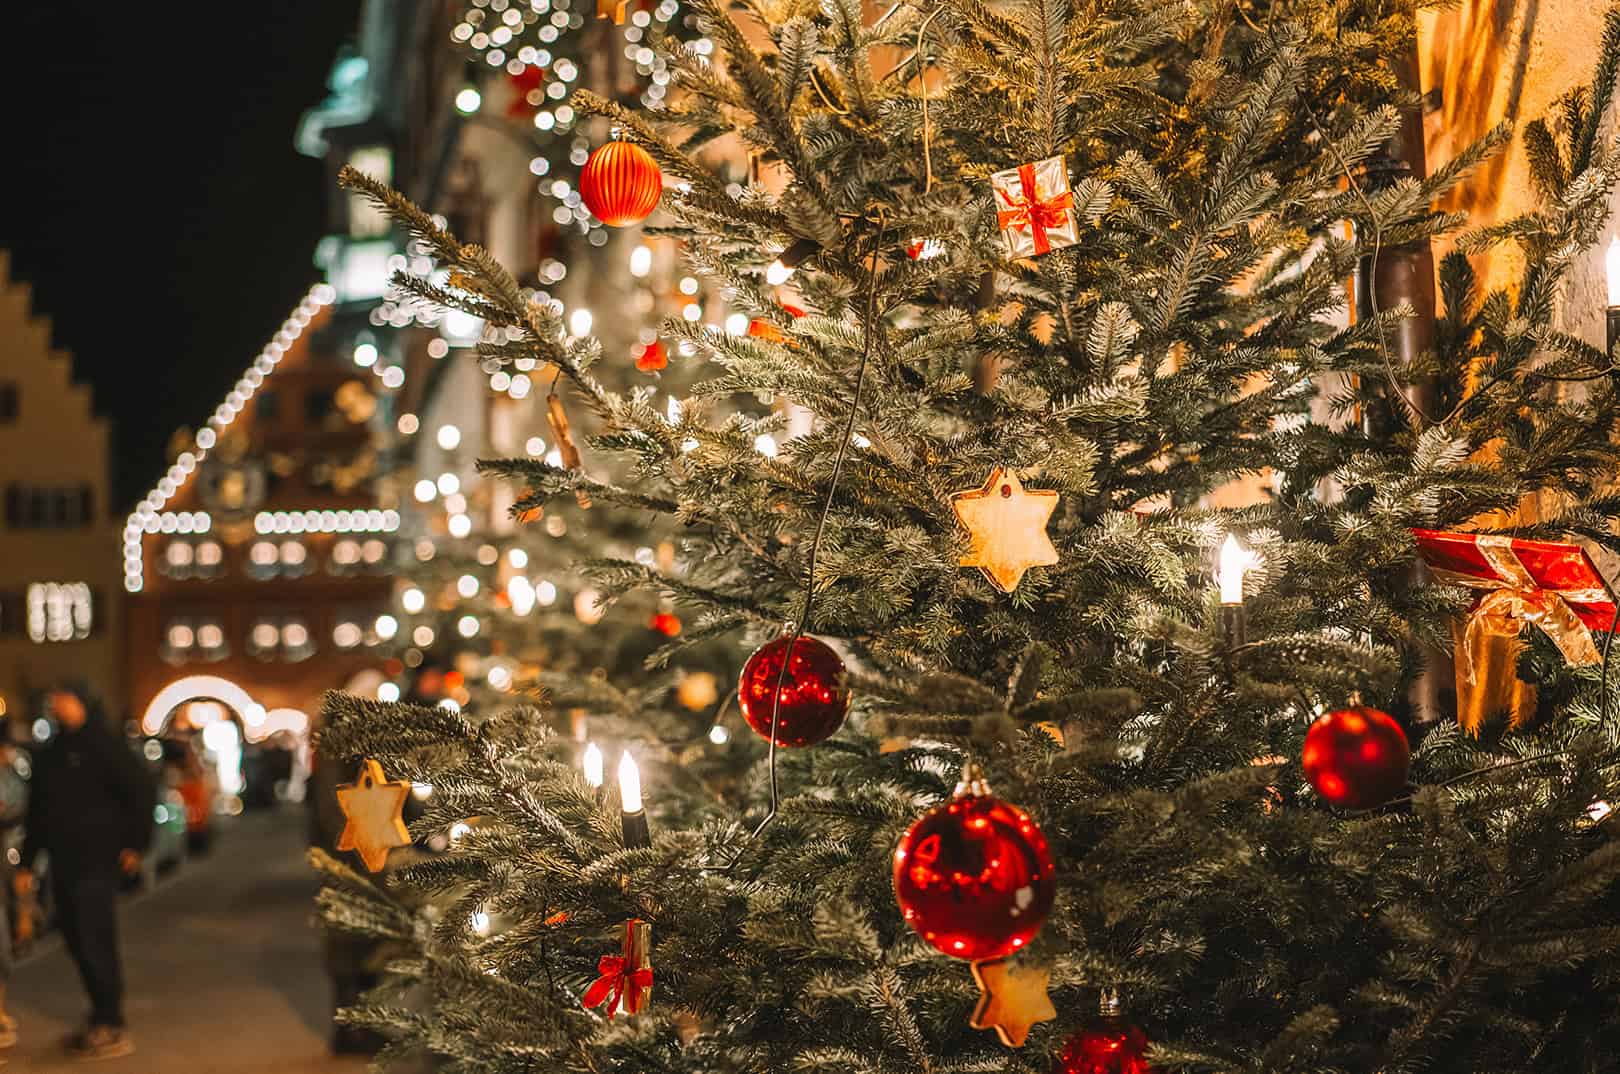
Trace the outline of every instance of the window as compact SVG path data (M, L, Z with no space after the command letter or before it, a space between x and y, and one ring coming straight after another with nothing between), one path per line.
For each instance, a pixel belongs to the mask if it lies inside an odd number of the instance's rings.
M390 218L366 198L355 194L349 194L349 234L356 238L368 238L387 234L391 226ZM355 169L384 183L391 183L393 170L392 151L387 145L360 146L351 151L348 162Z
M0 637L16 638L24 636L26 632L25 600L23 591L0 591Z
M223 551L219 542L210 540L200 542L196 545L194 558L195 562L194 570L198 577L215 577L220 573L223 562Z
M301 540L291 539L279 542L267 539L260 539L251 544L248 551L248 575L259 580L266 580L278 577L300 577L308 571L308 550Z
M20 408L20 395L18 383L11 381L0 382L0 424L7 424L15 422L19 418Z
M306 622L299 616L277 616L256 618L249 630L247 647L249 654L258 660L268 662L279 659L290 662L302 661L315 653L314 640Z
M89 525L94 521L94 494L89 484L64 487L42 487L13 483L7 486L5 496L6 525L15 529L56 529L79 528Z
M223 627L218 619L210 616L181 616L169 620L164 630L160 647L160 658L171 664L182 664L188 662L215 662L225 659L229 652Z
M194 540L182 537L170 539L164 546L159 563L159 570L166 576L177 579L201 578L206 579L217 577L221 573L223 552L219 542L212 540Z
M325 390L317 389L307 392L304 399L306 421L312 424L320 424L332 413L334 404L331 394Z
M260 388L255 396L256 416L261 421L272 423L280 416L280 396L276 389Z
M365 639L365 632L359 623L349 620L342 620L335 625L333 632L333 642L340 649L353 649L360 645Z
M26 595L27 633L32 641L43 643L81 640L90 636L92 623L92 599L90 587L82 582L68 583L36 583L29 586Z

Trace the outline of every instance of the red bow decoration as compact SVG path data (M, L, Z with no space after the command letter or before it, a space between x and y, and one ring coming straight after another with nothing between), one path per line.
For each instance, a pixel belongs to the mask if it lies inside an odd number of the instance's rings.
M626 922L622 955L603 955L599 961L598 970L599 976L588 988L582 999L583 1007L594 1008L606 1003L606 1016L610 1021L620 1008L630 1014L638 1013L647 1002L653 983L653 971L650 964L648 948L650 925L638 919Z
M1073 206L1073 193L1067 190L1046 200L1039 199L1034 162L1018 167L1020 192L1016 193L1003 189L996 189L997 196L1005 206L998 209L998 226L1003 230L1011 229L1031 232L1036 254L1046 254L1052 248L1045 231L1065 226L1067 213Z

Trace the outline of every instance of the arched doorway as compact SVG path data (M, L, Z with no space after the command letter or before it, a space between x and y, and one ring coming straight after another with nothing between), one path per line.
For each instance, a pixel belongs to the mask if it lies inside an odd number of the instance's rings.
M250 769L267 780L272 802L278 792L293 800L300 800L309 769L309 715L291 707L266 708L239 684L218 675L191 675L175 680L159 690L146 706L140 721L140 732L154 740L167 778L180 790L186 802L187 824L195 845L206 844L215 808L239 813ZM271 763L262 767L257 763L268 759Z

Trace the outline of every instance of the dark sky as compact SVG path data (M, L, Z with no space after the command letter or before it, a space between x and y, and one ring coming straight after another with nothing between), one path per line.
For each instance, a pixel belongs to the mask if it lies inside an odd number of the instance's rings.
M317 276L311 257L323 223L324 180L321 162L299 156L291 146L298 116L324 96L325 77L338 46L356 30L360 0L283 0L236 6L194 2L74 4L4 3L0 21L0 243L13 252L13 275L33 284L35 310L53 317L55 343L74 351L77 378L94 386L97 410L116 422L115 479L122 508L159 476L165 443L174 428L204 420Z

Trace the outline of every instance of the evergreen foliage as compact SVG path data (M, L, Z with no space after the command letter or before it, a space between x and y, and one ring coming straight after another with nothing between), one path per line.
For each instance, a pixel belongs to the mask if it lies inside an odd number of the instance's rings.
M904 1L870 26L853 0L692 0L717 56L676 48L680 92L668 112L634 114L585 93L576 98L650 149L679 185L663 205L696 270L781 336L731 336L681 321L665 327L707 361L678 420L593 378L593 344L574 340L480 249L463 246L393 192L346 172L453 271L449 285L426 295L516 331L480 356L552 363L596 430L584 473L523 459L488 463L486 475L524 488L522 507L589 499L679 524L675 570L601 559L584 566L609 599L641 589L674 598L689 628L649 661L661 668L695 643L729 640L740 657L800 618L813 554L813 631L846 653L856 701L848 726L824 745L777 755L783 798L776 822L749 840L769 801L763 750L749 740L714 749L654 678L551 684L642 757L655 845L623 850L615 801L598 802L542 707L474 716L332 695L320 748L435 785L420 834L478 818L450 853L405 866L380 887L324 858L326 920L403 944L390 983L351 1016L396 1037L389 1055L438 1055L449 1072L1041 1071L1106 988L1120 988L1162 1071L1500 1072L1615 1069L1620 849L1586 809L1615 795L1619 732L1597 668L1570 668L1534 630L1520 671L1541 686L1538 721L1510 735L1499 720L1480 738L1410 720L1403 697L1468 594L1411 581L1413 525L1587 538L1613 551L1619 403L1604 354L1555 327L1562 276L1603 220L1620 160L1600 132L1620 61L1620 16L1610 16L1596 81L1523 133L1543 201L1536 211L1480 231L1430 206L1510 137L1501 130L1427 178L1373 187L1364 171L1410 103L1393 71L1414 30L1403 0L1226 5L1157 0ZM965 966L935 954L901 922L889 884L892 849L913 818L949 794L966 756L1044 828L1059 867L1057 907L1024 958L1049 964L1058 1015L1016 1052L966 1025L975 993ZM1357 697L1408 718L1415 753L1411 795L1369 814L1330 810L1305 785L1296 759L1310 718ZM957 562L967 545L948 500L998 465L1062 496L1049 530L1062 558L1005 596ZM1360 261L1429 235L1458 238L1441 269L1442 315L1431 354L1397 369L1385 338L1410 309L1348 323L1346 285ZM988 175L1051 154L1065 155L1083 228L1080 244L1024 263L1002 260ZM607 1022L578 1000L629 917L652 921L655 988L647 1011ZM1218 537L1237 530L1264 558L1248 589L1249 644L1227 653L1209 577ZM696 155L734 136L784 182L731 195ZM753 447L785 417L749 414L749 396L788 400L819 419L769 459ZM792 282L807 316L786 316L763 267L801 240L815 248ZM1508 245L1523 265L1510 287L1486 292L1466 256ZM1395 405L1397 388L1420 377L1438 384L1438 409ZM1246 479L1264 491L1248 507L1220 508L1217 490ZM913 262L904 249L921 236L943 240L945 255Z

